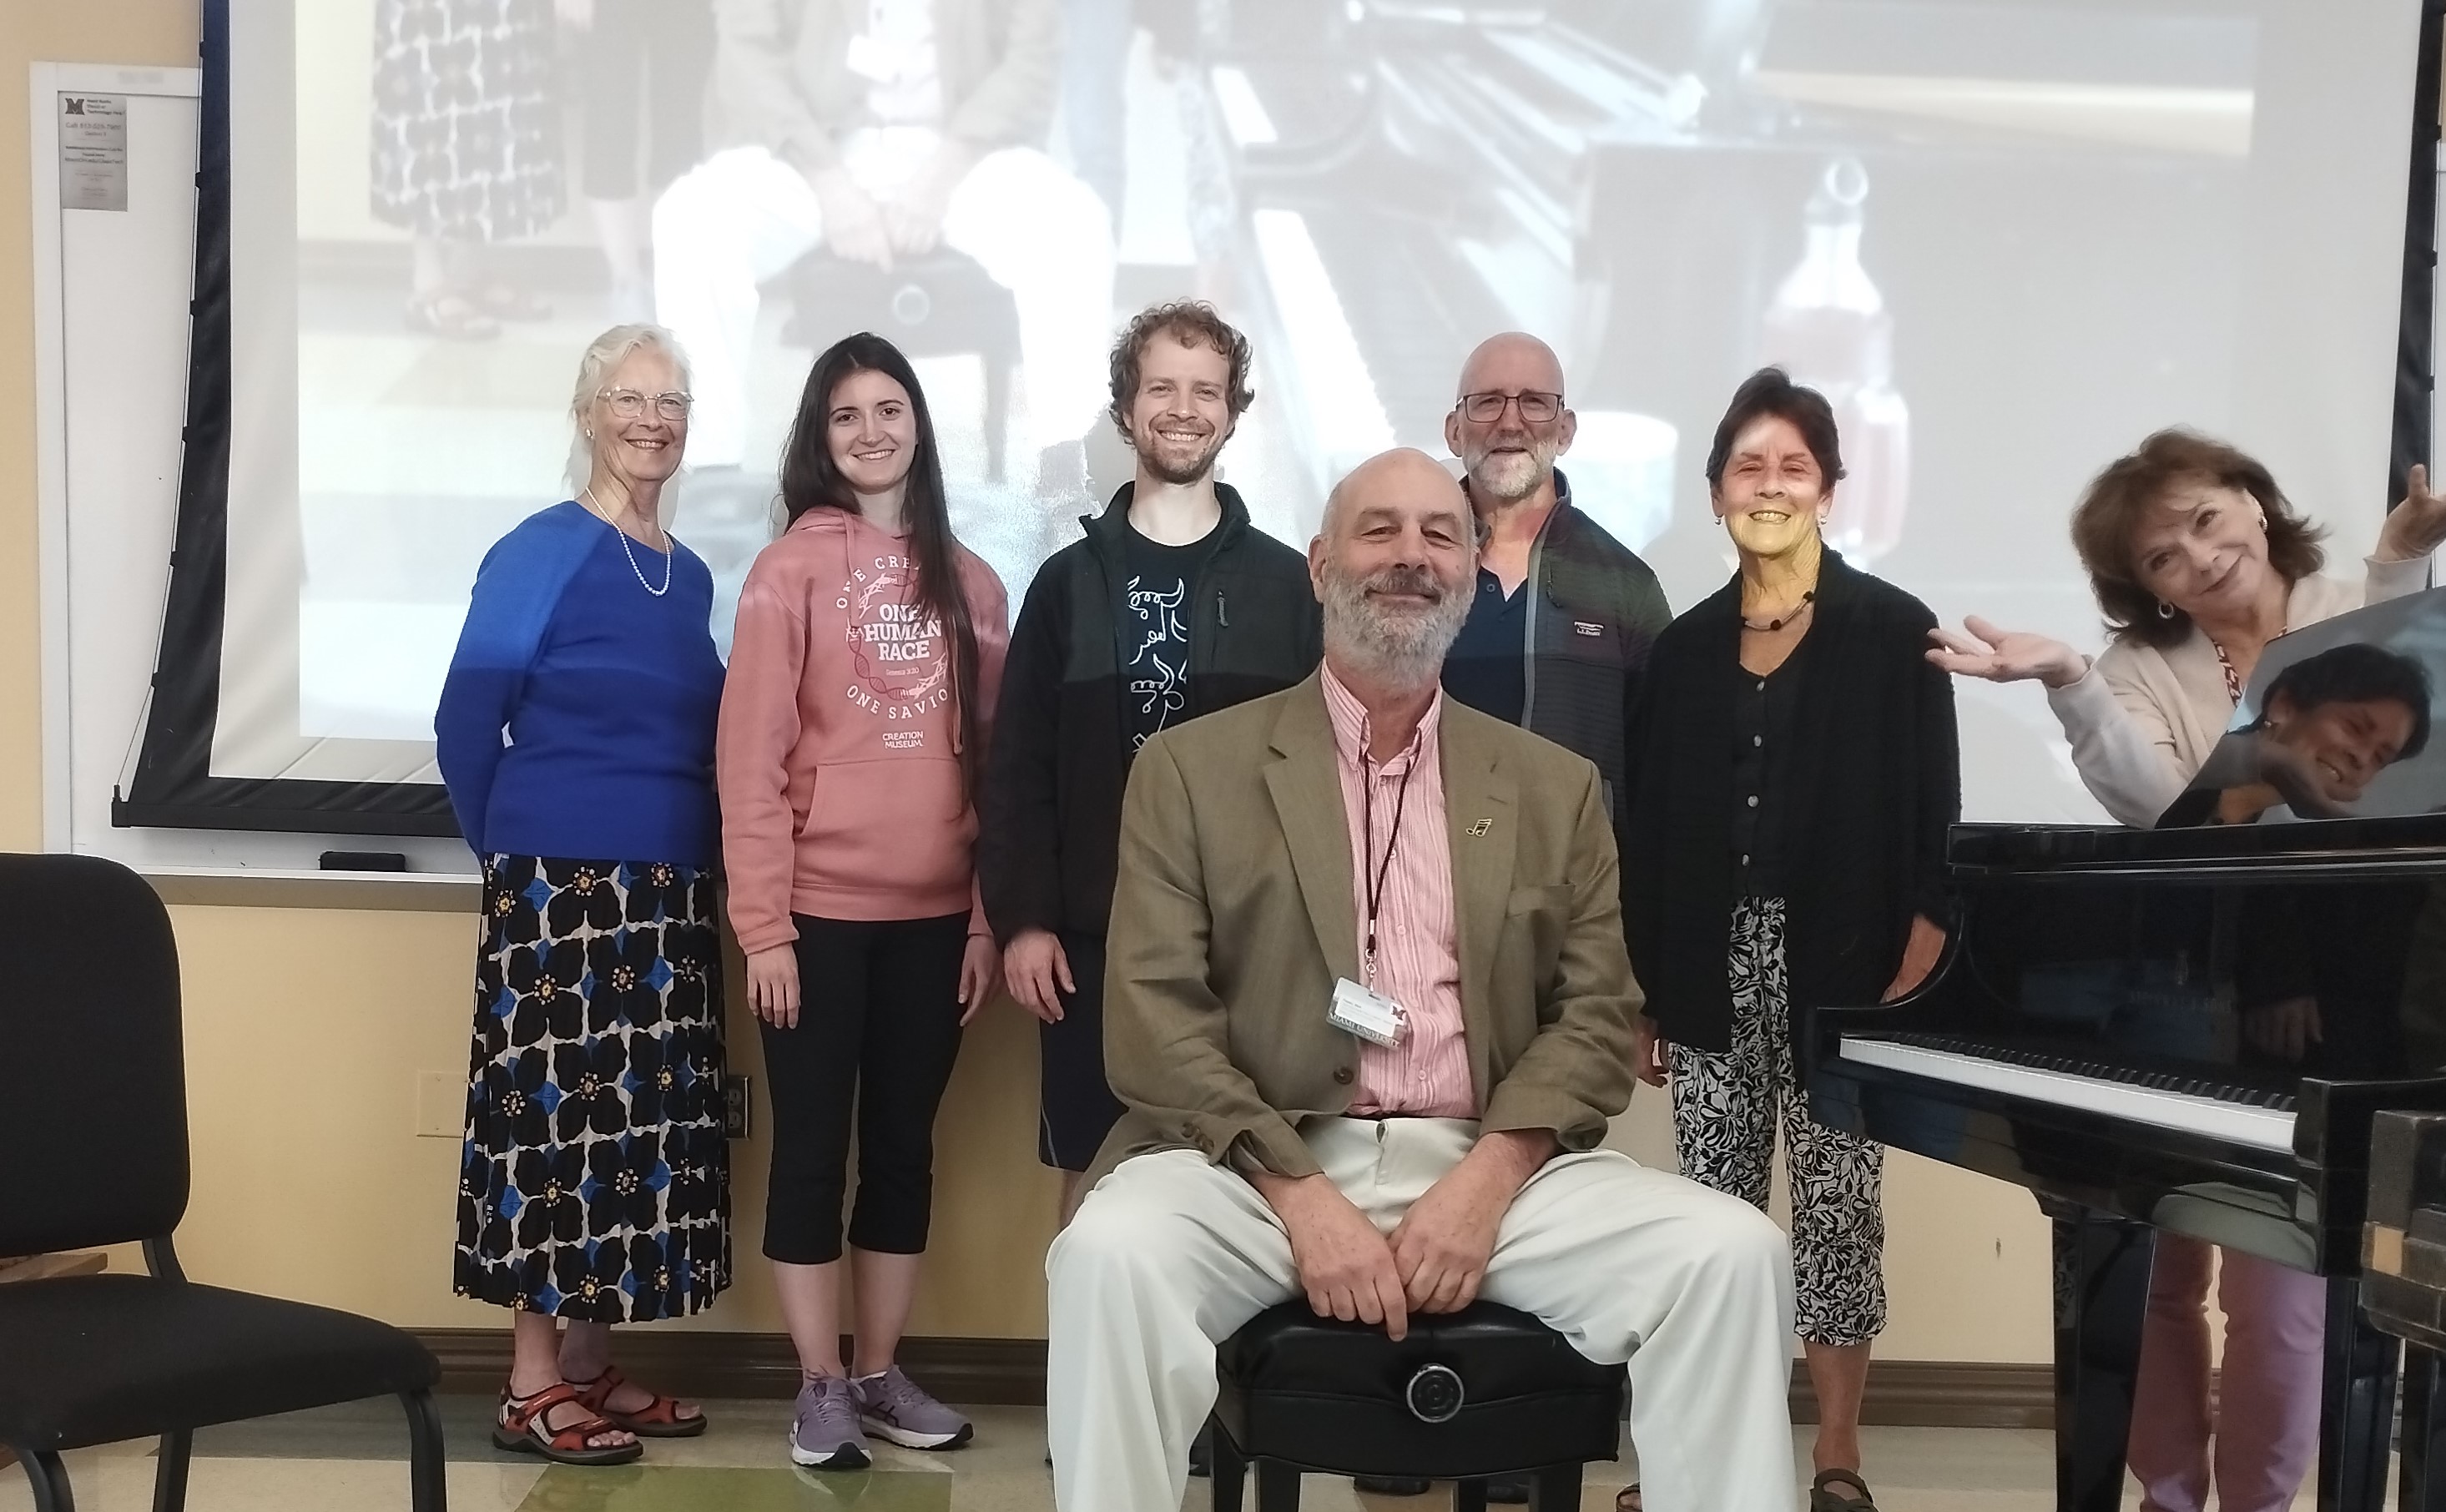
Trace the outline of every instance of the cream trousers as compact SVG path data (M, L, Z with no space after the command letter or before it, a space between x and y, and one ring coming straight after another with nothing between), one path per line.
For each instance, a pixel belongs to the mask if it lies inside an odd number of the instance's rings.
M1778 1228L1750 1205L1607 1150L1555 1158L1525 1185L1504 1217L1480 1295L1538 1317L1595 1362L1629 1362L1632 1435L1650 1512L1792 1512L1797 1500L1787 1404L1793 1298L1788 1243ZM1215 1345L1263 1309L1302 1295L1286 1230L1249 1182L1186 1149L1133 1157L1098 1185L1050 1251L1047 1419L1060 1512L1162 1512L1181 1505L1189 1447L1216 1397ZM1416 1200L1468 1152L1478 1126L1456 1120L1312 1118L1301 1130L1330 1180L1387 1234Z

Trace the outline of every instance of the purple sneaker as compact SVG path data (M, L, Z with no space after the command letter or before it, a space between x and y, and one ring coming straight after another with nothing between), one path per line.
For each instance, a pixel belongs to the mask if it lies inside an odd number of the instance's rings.
M856 1380L859 1421L867 1430L903 1447L928 1449L961 1447L971 1440L973 1428L969 1421L919 1388L895 1365L880 1374Z
M859 1424L859 1391L844 1377L825 1375L804 1379L797 1400L789 1445L792 1461L800 1465L826 1469L859 1469L871 1463Z

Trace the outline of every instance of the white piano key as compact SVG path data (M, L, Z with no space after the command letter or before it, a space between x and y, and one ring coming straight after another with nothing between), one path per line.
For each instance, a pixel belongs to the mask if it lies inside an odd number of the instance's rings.
M2207 1136L2267 1150L2289 1152L2292 1148L2295 1113L2193 1094L2156 1090L1885 1040L1847 1036L1840 1040L1839 1059L1903 1072L1955 1085L1966 1086Z

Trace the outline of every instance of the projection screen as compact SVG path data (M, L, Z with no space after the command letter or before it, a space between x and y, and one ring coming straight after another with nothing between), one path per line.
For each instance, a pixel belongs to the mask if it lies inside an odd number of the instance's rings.
M930 5L664 1L637 79L605 63L612 42L536 0L480 38L422 33L413 0L210 0L194 410L170 608L149 723L115 812L118 823L447 836L430 740L431 712L481 552L524 515L567 495L570 387L587 341L616 320L660 318L689 346L700 410L671 526L716 571L718 639L746 564L771 535L775 457L814 351L861 327L904 342L938 417L957 529L1021 597L1035 568L1130 471L1102 411L1105 348L1128 313L1158 298L1208 297L1254 340L1258 397L1222 465L1269 532L1304 544L1330 482L1357 458L1398 442L1436 453L1462 354L1496 329L1529 328L1563 353L1579 439L1562 463L1580 506L1656 566L1678 610L1729 570L1700 472L1711 426L1742 374L1774 360L1836 399L1853 475L1836 494L1835 544L1954 621L1968 612L2097 646L2101 633L2065 530L2083 481L2154 428L2188 423L2261 456L2297 504L2330 527L2333 569L2356 572L2405 461L2427 449L2426 402L2397 414L2399 369L2428 364L2426 306L2407 321L2407 201L2430 194L2414 144L2418 0L2305 6L2280 0L994 0L983 38L940 35ZM799 23L855 27L875 120L844 137L843 159L877 203L909 195L937 129L999 133L950 249L880 270L846 264L789 215L801 192L768 93L806 78ZM1975 818L2096 820L2039 695L1984 685L1962 689L1966 812ZM440 174L481 199L480 233L437 236L398 212L403 184ZM484 163L432 153L452 111L492 111L519 135ZM891 72L907 56L989 59L989 101L940 99L952 67ZM402 82L457 68L458 96Z

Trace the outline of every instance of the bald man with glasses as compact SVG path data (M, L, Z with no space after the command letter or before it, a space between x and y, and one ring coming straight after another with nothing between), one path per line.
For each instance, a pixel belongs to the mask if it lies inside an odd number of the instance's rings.
M1457 701L1552 739L1598 767L1608 814L1621 836L1628 721L1650 644L1671 617L1665 599L1649 566L1571 504L1569 481L1554 464L1572 443L1577 420L1565 401L1562 364L1548 344L1524 333L1507 332L1483 341L1465 362L1445 427L1445 442L1466 468L1462 486L1477 519L1481 547L1468 617L1445 662L1441 686ZM1423 1495L1429 1486L1422 1478L1364 1477L1359 1489L1377 1495ZM1489 1484L1489 1501L1517 1504L1529 1497L1526 1477L1507 1477Z
M1455 700L1553 740L1596 765L1619 832L1628 717L1651 643L1672 616L1653 570L1572 503L1569 481L1554 464L1571 446L1577 420L1565 401L1562 365L1552 349L1534 336L1511 331L1486 340L1467 358L1445 425L1446 443L1467 471L1463 486L1479 525L1481 551L1471 611L1446 663L1442 686Z

